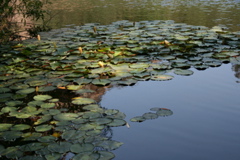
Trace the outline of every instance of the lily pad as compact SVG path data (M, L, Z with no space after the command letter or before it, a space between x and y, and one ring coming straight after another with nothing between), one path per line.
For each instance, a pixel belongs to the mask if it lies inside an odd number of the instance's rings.
M79 153L74 156L73 159L74 160L81 160L79 159L84 160L99 160L100 155L98 153L88 152L82 152L84 153Z
M23 156L23 152L18 149L20 148L16 147L9 147L7 148L1 152L2 157L3 156L6 156L8 158L15 159L17 157L22 157Z
M47 109L55 107L55 103L43 103L42 105L41 103L41 108L47 108Z
M164 81L173 79L173 76L169 75L155 75L151 77L151 80L160 81Z
M167 109L161 109L159 110L155 113L159 116L169 116L173 114L173 112L171 110Z
M106 141L104 141L97 144L97 146L102 147L105 149L110 150L114 150L118 148L122 145L124 144L121 142L110 140Z
M18 125L14 125L11 129L13 131L20 131L30 129L28 128L32 127L26 124L16 124Z
M126 123L126 121L121 119L113 119L113 121L107 124L108 126L113 127L124 126Z
M44 132L48 131L52 129L52 126L50 125L38 125L40 126L36 126L35 129L37 132Z
M3 132L1 131L6 131L10 129L13 125L14 124L2 123L0 125L0 131Z
M144 113L142 117L146 119L154 119L158 118L158 115L155 113L147 112L149 113Z
M50 143L52 144L48 145L48 149L52 152L62 153L66 153L66 152L70 151L70 146L71 148L72 144L68 142L61 142L57 143Z
M90 144L73 144L70 148L71 151L75 153L90 152L92 152L94 148L94 145Z
M59 114L54 116L54 119L61 121L68 121L76 119L78 116L79 118L79 115L75 113L61 113Z
M39 101L43 101L48 100L52 98L52 96L46 95L39 95L32 97L35 99L33 100Z
M178 75L188 76L193 74L194 72L190 70L189 70L176 69L175 68L174 73Z
M78 98L73 98L75 99L71 102L74 104L81 105L85 105L89 104L96 103L93 99L88 98L76 97Z
M111 83L111 81L106 79L94 79L91 83L95 84L93 85L98 85L103 86L107 85Z
M135 122L142 122L146 120L143 116L137 116L132 118L131 117L130 121Z
M19 105L20 105L24 102L20 101L10 101L6 102L6 105L12 107Z
M15 93L20 94L29 94L35 92L35 88L30 88L26 89L19 90Z

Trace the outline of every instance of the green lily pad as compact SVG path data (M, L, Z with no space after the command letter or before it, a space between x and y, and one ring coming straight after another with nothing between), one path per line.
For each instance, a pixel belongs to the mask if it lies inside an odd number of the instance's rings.
M121 119L113 119L113 121L107 124L108 126L113 127L123 126L126 125L126 121Z
M48 145L48 149L52 152L62 153L66 153L66 152L70 151L70 146L71 148L72 144L68 142L61 142L57 143L50 143L52 144Z
M43 87L39 87L38 91L41 92L45 92L52 91L56 89L56 87L52 86L41 86Z
M155 113L147 112L149 113L144 113L142 116L143 118L148 119L154 119L158 118L158 115Z
M110 150L114 150L118 148L122 145L124 144L121 142L110 140L106 141L104 141L97 144L97 146L102 147L105 149Z
M55 107L55 103L43 103L42 105L41 103L41 108L47 108L47 109Z
M0 125L0 129L1 133L2 131L6 131L10 129L13 125L14 124L1 123Z
M20 150L21 150L25 152L30 151L34 151L39 150L46 147L43 143L29 143L24 145L23 144L20 148Z
M6 132L2 132L1 136L5 141L9 141L16 140L16 139L21 137L22 136L22 132L16 131L4 131Z
M6 156L8 158L15 159L17 157L22 157L23 156L23 152L18 149L20 148L16 147L10 147L6 148L6 149L2 151L1 155L4 156Z
M47 80L31 80L33 81L28 81L28 84L31 86L39 86L46 85L47 84Z
M84 153L79 153L74 156L73 159L74 160L81 160L79 159L84 160L99 160L100 155L98 153L88 152L82 152Z
M155 75L151 77L151 80L160 81L164 81L173 79L173 76L169 75Z
M97 153L101 154L100 155L100 156L99 160L107 160L112 159L116 156L111 152L105 151L98 151Z
M91 121L97 124L101 125L108 124L113 121L112 119L108 118L94 118L96 119L91 119Z
M77 153L88 152L92 152L94 148L94 145L93 144L89 144L85 143L87 144L73 144L70 148L71 152Z
M19 105L20 105L24 102L20 101L10 101L6 102L6 105L12 107Z
M98 118L102 116L101 113L97 112L92 112L88 111L90 112L84 112L83 116L82 117L86 119L91 119Z
M81 105L85 105L89 104L96 103L93 99L88 98L84 98L78 97L78 98L73 100L72 103L74 104Z
M43 101L48 100L52 98L52 96L46 95L39 95L32 97L35 99L33 100L39 101Z
M79 115L74 113L61 113L59 114L54 116L54 119L61 121L68 121L76 119L78 116L79 118Z
M95 84L93 85L98 85L103 86L108 85L112 82L110 80L104 79L94 79L91 83Z
M52 129L52 126L50 125L41 125L36 127L35 126L35 130L38 132L43 132L48 131Z
M190 70L189 70L176 69L175 68L174 73L178 75L188 76L193 74L194 72Z
M41 137L43 135L40 133L35 133L37 132L30 133L32 132L28 132L23 134L22 135L23 141L34 141Z
M82 86L80 85L68 85L67 88L69 90L78 90L82 88Z
M169 116L173 114L173 112L171 110L167 109L161 109L159 110L155 113L159 116Z
M14 94L8 93L3 93L5 94L0 94L1 99L8 98L9 98ZM2 102L4 102L3 100Z
M61 136L62 138L68 141L69 140L75 140L80 138L84 136L85 136L85 132L83 131L72 130L68 130L64 132L63 133Z
M4 93L9 92L12 90L8 88L6 88L0 87L0 93Z
M32 127L26 124L16 124L18 125L14 125L11 129L13 131L20 131L30 129L28 128Z
M80 89L76 91L75 92L75 93L80 94L88 93L92 93L96 91L89 89Z
M132 118L131 117L130 121L135 122L142 122L146 120L143 116L137 116Z
M57 138L51 135L52 136L44 136L39 138L38 141L41 142L47 143L48 142L55 142Z

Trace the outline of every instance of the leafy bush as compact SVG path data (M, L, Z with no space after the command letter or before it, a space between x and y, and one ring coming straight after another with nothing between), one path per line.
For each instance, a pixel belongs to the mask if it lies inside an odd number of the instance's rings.
M28 22L35 22L39 20L43 21L44 22L45 20L44 18L47 13L47 11L43 9L43 5L50 3L49 0L3 0L0 4L0 43L7 42L5 41L15 40L20 38L19 33L21 30L21 26L25 26L28 24L29 26ZM48 29L45 24L46 23L42 23L42 25L36 27L33 23L32 27L38 29L38 31L42 29L44 30ZM33 33L33 28L29 30Z

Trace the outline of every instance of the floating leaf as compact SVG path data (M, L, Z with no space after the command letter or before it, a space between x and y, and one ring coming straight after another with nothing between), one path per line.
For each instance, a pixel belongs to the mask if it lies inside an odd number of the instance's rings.
M94 145L90 144L73 144L70 149L71 151L75 153L88 152L92 152L94 148Z
M81 105L85 105L89 104L96 103L93 99L87 98L78 97L78 98L73 100L72 103L74 104Z
M22 136L22 132L16 131L6 131L1 133L1 137L6 141L12 141L16 139L21 137Z
M52 144L48 145L48 149L52 152L62 153L66 153L66 152L70 151L70 146L71 148L72 144L68 142L62 142L58 143L50 143Z
M130 121L135 122L142 122L146 120L143 116L137 116L132 118L131 117Z
M142 117L146 119L154 119L158 118L158 115L155 113L147 112L149 113L144 113Z
M155 75L151 77L152 80L159 81L161 81L170 80L174 77L170 75Z
M35 151L46 147L43 143L31 143L23 145L20 147L20 151L21 150L25 152L31 151Z
M76 119L78 116L79 118L79 115L74 113L61 113L59 114L54 116L54 119L61 121L68 121Z
M2 157L3 156L6 156L7 158L16 159L14 158L19 157L23 156L23 152L18 150L20 149L17 147L9 147L7 148L1 152Z
M161 109L159 110L155 113L159 116L169 116L173 114L173 112L171 110L167 109Z
M126 123L126 121L121 119L113 119L113 121L107 124L107 125L111 127L124 126Z
M193 71L189 70L176 69L175 68L174 73L178 75L188 76L193 74Z
M107 85L111 83L111 81L106 79L95 79L91 82L95 85L98 85L103 86Z
M101 156L97 153L89 152L82 152L84 153L79 153L73 157L73 160L99 160L99 156Z
M19 90L15 93L20 94L29 94L35 92L35 88L30 88L26 89Z
M41 108L51 108L55 107L55 103L43 103L42 105L41 103Z
M6 105L12 107L19 105L20 105L24 102L20 101L10 101L6 102Z
M26 124L19 124L15 125L10 129L16 131L20 131L25 130L30 128L32 126L30 126Z
M48 131L52 129L52 126L50 125L41 125L36 127L35 126L35 130L38 132L43 132Z
M107 160L112 159L116 156L111 152L105 151L99 151L97 152L101 155L100 156L99 160Z
M114 150L120 147L123 143L121 142L111 140L111 142L109 139L108 141L104 141L97 144L97 146L102 147L105 149L110 150Z
M0 129L1 133L2 131L6 131L10 129L13 125L14 124L1 123L0 125Z
M32 97L35 99L33 100L39 101L43 101L53 98L51 96L47 95L39 95Z

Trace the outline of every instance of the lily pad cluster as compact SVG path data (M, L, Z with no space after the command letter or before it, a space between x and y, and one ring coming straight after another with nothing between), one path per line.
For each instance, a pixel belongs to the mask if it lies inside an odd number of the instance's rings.
M161 108L155 107L156 108L151 108L150 110L155 112L149 112L145 113L141 116L137 116L130 119L133 122L142 122L146 120L157 119L159 117L164 117L172 115L174 113L169 109L165 108Z
M90 85L108 87L116 85L133 85L139 81L165 81L173 79L175 75L189 76L193 74L192 68L202 70L212 67L217 67L224 63L240 64L240 32L229 32L220 27L209 28L202 26L194 26L175 22L170 20L166 21L157 21L142 21L138 22L122 21L115 22L109 25L102 25L94 23L62 29L54 30L47 33L41 33L38 40L30 40L22 43L0 46L0 155L5 158L14 159L61 159L71 155L73 159L112 159L115 155L110 151L118 148L123 143L112 140L108 135L112 127L126 125L124 114L118 110L104 109L94 99L83 95L96 92L86 87ZM140 117L131 119L133 121L141 121L171 114L170 110L157 109L155 113L146 113ZM59 92L64 89L63 96Z
M71 153L71 159L75 160L82 159L111 159L116 156L111 151L116 149L122 145L123 143L111 139L111 127L116 127L126 125L125 116L123 113L118 110L110 109L104 109L92 101L84 100L84 105L81 104L83 112L69 113L67 108L56 109L56 99L52 99L50 95L37 95L32 98L35 99L27 104L14 102L11 103L7 102L5 107L1 108L0 139L1 143L0 148L0 155L8 159L47 159L52 160L63 159ZM8 106L8 104L16 104L12 105Z

